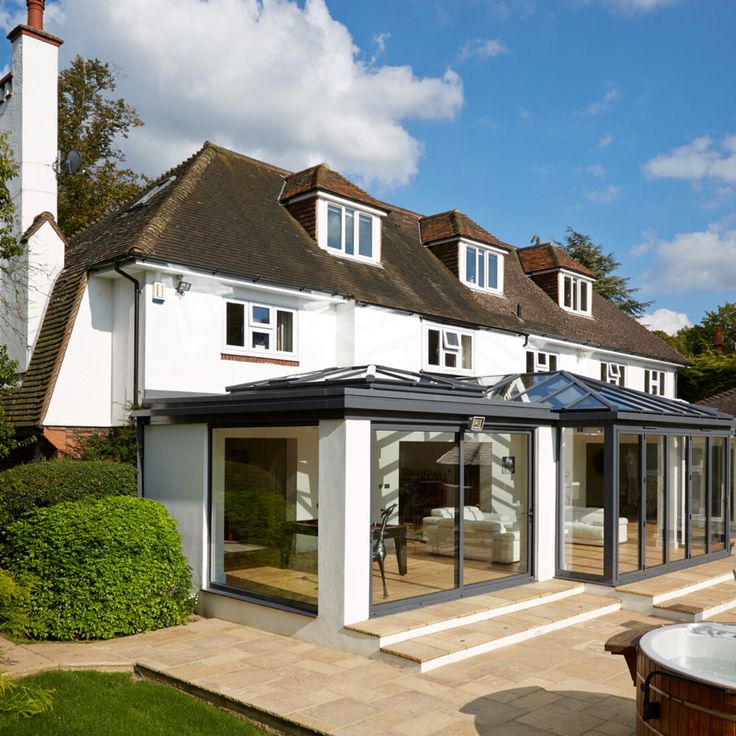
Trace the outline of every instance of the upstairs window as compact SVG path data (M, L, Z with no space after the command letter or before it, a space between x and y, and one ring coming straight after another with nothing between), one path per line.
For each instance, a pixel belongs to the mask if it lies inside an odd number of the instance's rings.
M591 296L592 282L588 279L562 272L560 275L560 304L565 310L584 315L591 315Z
M453 328L431 327L427 329L426 338L427 351L426 356L426 365L430 370L437 368L444 370L463 372L471 372L473 365L473 348L472 335Z
M662 371L645 369L645 392L651 394L661 396L665 396L665 373Z
M331 201L319 198L317 207L318 221L317 233L319 246L331 253L362 261L380 262L381 220L383 213L352 205L347 201Z
M462 243L460 249L460 270L461 280L470 287L496 293L503 293L503 254L499 251L495 251L488 248Z
M601 381L620 386L625 386L625 366L621 364L609 363L601 363Z
M243 352L274 355L293 355L295 351L295 316L294 311L269 305L229 300L225 302L225 347Z
M526 356L526 373L549 372L555 372L558 368L558 355L539 351L527 351Z

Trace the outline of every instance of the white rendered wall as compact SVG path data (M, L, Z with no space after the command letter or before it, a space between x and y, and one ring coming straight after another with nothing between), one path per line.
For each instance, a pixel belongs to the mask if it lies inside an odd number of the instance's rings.
M112 305L112 364L111 387L112 400L111 415L113 424L125 424L129 415L131 406L135 404L133 389L134 288L132 283L123 278L110 281Z
M144 442L145 462L143 481L144 496L162 503L177 520L182 538L184 552L192 569L194 591L198 591L206 579L207 508L208 466L208 433L206 424L188 424L184 425L145 426Z
M112 332L113 326L112 303L112 285L110 280L92 277L83 296L48 410L41 423L52 426L84 426L103 427L111 425L112 417Z
M536 429L535 450L536 457L534 471L535 515L534 519L535 539L535 574L537 580L546 580L555 577L557 556L556 543L557 515L557 483L556 430L550 427L540 427Z

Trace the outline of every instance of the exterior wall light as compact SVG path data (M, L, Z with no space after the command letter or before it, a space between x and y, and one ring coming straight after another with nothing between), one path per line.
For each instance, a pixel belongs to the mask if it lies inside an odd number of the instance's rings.
M174 287L176 291L180 296L187 292L191 289L191 283L183 280L183 276L179 275L174 277Z
M474 416L469 419L468 424L471 431L482 431L484 427L485 421L485 417L481 416Z

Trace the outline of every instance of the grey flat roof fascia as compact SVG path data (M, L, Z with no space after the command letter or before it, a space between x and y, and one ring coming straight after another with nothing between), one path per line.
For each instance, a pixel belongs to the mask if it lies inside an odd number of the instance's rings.
M333 385L317 387L292 387L279 390L240 392L215 396L185 397L178 399L154 399L146 408L133 412L136 417L176 417L212 415L255 414L278 414L288 412L380 412L386 414L427 414L464 417L477 415L531 421L554 422L555 416L549 407L537 404L489 400L480 396L454 395L450 392L415 391L408 387L403 390L372 387L360 388L354 386Z
M641 427L647 426L662 425L672 427L693 427L707 429L721 429L725 431L736 427L736 422L721 417L701 417L619 411L581 410L577 411L569 411L555 412L563 427L566 423L599 422L631 423Z

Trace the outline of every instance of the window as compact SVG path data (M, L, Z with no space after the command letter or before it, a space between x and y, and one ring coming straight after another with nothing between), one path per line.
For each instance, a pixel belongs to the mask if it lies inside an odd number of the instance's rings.
M665 394L665 373L661 371L645 369L645 392L655 395L664 396Z
M501 253L482 247L473 246L468 244L461 244L461 280L471 287L499 293L503 291L503 258Z
M557 370L558 362L558 356L555 354L537 351L527 351L526 356L526 370L528 373L545 372L553 372Z
M592 281L565 273L561 273L560 303L564 309L577 313L591 315L591 295Z
M472 371L472 335L452 328L429 327L427 331L427 353L426 363L429 368L449 369L455 371Z
M352 208L332 203L327 203L327 233L326 244L328 249L339 251L345 255L354 257L356 256L371 259L378 257L374 245L374 219L373 215L360 212Z
M277 354L293 354L295 350L295 329L294 322L295 316L293 311L268 305L244 302L225 301L225 343L228 348L236 348L246 352Z
M625 386L625 366L620 364L608 363L601 363L601 381L621 386Z

